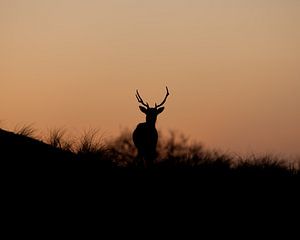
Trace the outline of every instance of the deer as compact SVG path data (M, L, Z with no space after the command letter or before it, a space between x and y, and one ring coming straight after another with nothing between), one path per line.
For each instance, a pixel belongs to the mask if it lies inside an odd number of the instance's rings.
M134 131L132 136L134 144L138 151L137 158L137 163L140 167L143 163L144 168L152 168L157 155L156 148L158 140L158 133L156 129L156 124L157 116L164 111L164 105L169 95L168 87L166 87L166 94L164 100L159 104L155 103L155 107L150 107L148 103L144 101L140 95L138 90L136 90L136 94L135 96L137 100L141 105L139 107L140 111L146 115L146 122L139 123Z

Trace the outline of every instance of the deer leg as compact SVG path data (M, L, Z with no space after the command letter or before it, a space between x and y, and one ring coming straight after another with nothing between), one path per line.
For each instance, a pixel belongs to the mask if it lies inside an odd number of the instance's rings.
M138 154L135 159L135 167L141 168L142 166L143 168L144 163L142 154L139 152L138 153Z

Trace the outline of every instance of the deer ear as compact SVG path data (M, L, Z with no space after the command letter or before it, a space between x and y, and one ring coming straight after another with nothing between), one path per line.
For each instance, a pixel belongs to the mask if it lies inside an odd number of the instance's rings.
M157 110L157 114L159 114L164 111L164 107L159 108Z
M145 107L141 106L139 106L141 112L145 113L146 115L147 109Z

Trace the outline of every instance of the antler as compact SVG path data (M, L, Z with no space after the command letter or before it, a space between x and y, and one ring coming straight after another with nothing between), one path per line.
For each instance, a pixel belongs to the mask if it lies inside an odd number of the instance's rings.
M149 104L144 102L139 93L137 89L136 91L136 95L135 95L139 103L148 108L149 108Z
M169 95L168 87L166 85L166 90L167 92L165 97L163 101L161 101L163 102L158 105L155 103L155 108L162 107L160 106L164 105L167 99L167 98Z

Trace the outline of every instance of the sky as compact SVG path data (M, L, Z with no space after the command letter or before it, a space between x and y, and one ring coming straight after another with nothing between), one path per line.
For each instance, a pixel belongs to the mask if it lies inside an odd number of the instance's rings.
M16 125L34 123L35 128L44 129L63 127L77 134L81 129L98 128L104 137L116 136L123 128L134 129L138 122L145 121L135 97L135 90L139 89L143 98L151 104L161 101L165 94L165 85L169 87L170 95L165 105L165 111L158 117L157 128L166 133L171 130L178 131L209 148L240 154L265 153L300 155L300 1L296 0L132 0L0 0L0 127L11 127Z

